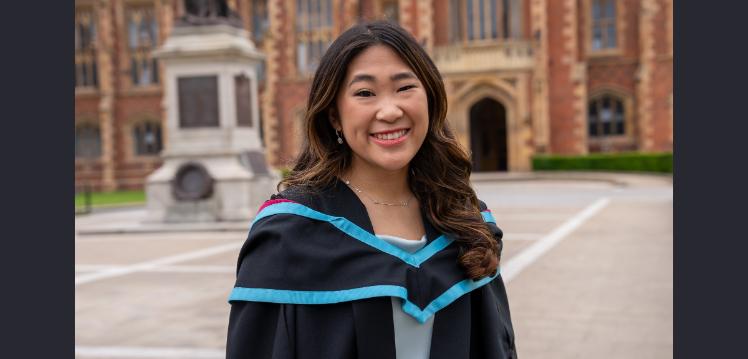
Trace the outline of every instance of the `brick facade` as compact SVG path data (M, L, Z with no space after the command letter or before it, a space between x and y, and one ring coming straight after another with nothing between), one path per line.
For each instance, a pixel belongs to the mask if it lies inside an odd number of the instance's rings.
M516 38L487 40L477 43L461 40L454 43L451 25L459 12L451 8L455 2L448 0L400 0L395 2L399 22L429 51L442 72L449 97L449 119L463 145L470 150L470 108L482 99L493 99L504 107L509 171L530 170L530 157L537 153L582 154L597 151L673 151L672 74L672 0L615 0L617 47L593 50L591 43L592 0L512 0L507 2L521 7L511 15L519 18L520 32ZM159 44L166 39L177 16L184 12L182 2L178 0L76 0L76 6L95 8L97 27L96 45L99 84L95 89L76 89L75 123L97 123L101 133L101 156L97 158L76 158L76 185L88 184L102 190L142 188L146 176L162 163L158 156L139 156L134 153L133 126L141 121L165 121L161 84L139 87L131 85L125 9L130 4L151 4L156 14ZM297 70L296 0L268 0L266 4L269 26L262 42L256 44L266 55L264 82L259 84L262 127L268 162L277 168L288 166L298 151L302 139L301 123L311 77ZM593 139L588 132L588 105L593 98L605 95L615 96L625 103L625 134ZM332 23L332 39L358 20L382 18L386 0L343 1L329 0ZM252 29L253 1L233 0L227 3L240 15L247 29ZM323 9L328 2L321 0Z

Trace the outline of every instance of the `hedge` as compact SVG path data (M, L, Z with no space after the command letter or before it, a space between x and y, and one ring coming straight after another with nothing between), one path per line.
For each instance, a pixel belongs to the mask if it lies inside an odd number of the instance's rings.
M548 155L539 155L532 158L533 170L579 170L602 171L626 171L645 172L672 173L673 169L673 158L671 152L661 153L644 153L631 152L627 153L605 153L576 156Z

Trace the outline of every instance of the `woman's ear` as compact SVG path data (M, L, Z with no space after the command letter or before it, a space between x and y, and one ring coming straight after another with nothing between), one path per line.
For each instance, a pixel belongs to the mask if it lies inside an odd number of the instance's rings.
M342 127L340 120L338 116L338 113L335 107L330 107L327 112L328 112L328 121L329 119L331 125L335 130L340 131L341 131Z

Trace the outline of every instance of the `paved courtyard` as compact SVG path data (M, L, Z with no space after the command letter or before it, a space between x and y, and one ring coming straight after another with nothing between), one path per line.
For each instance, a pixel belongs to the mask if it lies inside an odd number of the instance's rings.
M571 358L672 358L673 340L673 226L673 203L672 180L658 176L608 175L597 178L551 175L537 178L489 177L475 178L474 185L479 196L489 207L506 236L501 267L507 286L519 355L521 359ZM143 207L103 211L76 217L75 258L76 265L75 334L77 358L223 358L229 308L227 297L233 285L236 260L250 222L213 228L194 226L185 232L136 231L145 212ZM116 228L128 229L118 234Z

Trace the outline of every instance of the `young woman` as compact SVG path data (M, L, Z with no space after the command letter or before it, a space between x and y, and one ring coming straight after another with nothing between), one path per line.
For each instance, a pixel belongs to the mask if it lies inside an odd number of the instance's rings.
M313 79L305 117L306 141L292 173L278 185L286 188L262 205L239 256L236 284L229 298L231 305L227 349L227 358L516 358L513 332L505 289L498 270L502 233L484 203L478 200L469 182L471 162L454 137L446 121L447 99L439 72L427 54L405 30L390 22L371 22L357 25L343 33L326 52Z

